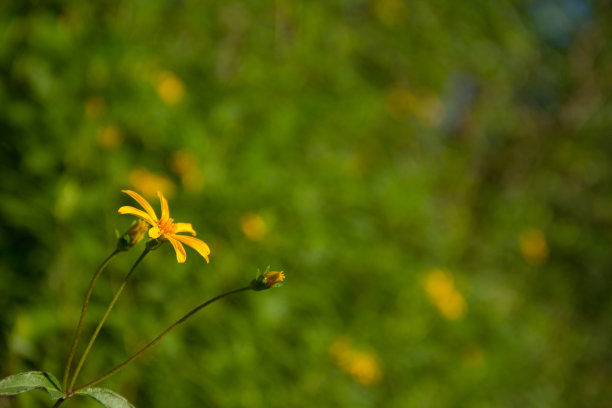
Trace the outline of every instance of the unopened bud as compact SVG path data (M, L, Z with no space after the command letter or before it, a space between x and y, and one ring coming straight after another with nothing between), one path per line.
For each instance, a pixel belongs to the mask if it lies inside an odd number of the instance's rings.
M140 242L145 235L149 227L148 223L143 220L139 219L118 239L118 249L125 251L129 249L133 246Z
M285 276L283 271L269 271L269 267L263 274L259 273L257 277L251 282L251 289L258 291L265 290L274 287L278 287L282 285L282 280L284 282Z

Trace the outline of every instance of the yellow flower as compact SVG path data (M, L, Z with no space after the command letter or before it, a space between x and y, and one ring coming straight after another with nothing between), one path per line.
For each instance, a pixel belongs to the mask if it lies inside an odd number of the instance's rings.
M363 385L367 386L371 386L379 382L382 376L382 371L375 353L371 351L359 350L352 347L350 339L344 336L338 338L330 345L329 350L330 356L338 367L352 376L354 380Z
M263 275L266 288L270 288L275 286L279 284L280 282L284 281L285 277L283 271L273 271L265 273Z
M466 313L467 309L467 305L463 295L456 289L451 274L442 269L432 269L427 275L424 284L424 288L432 301L438 309L440 313L450 320L456 320L462 318Z
M346 369L353 377L357 382L367 386L377 383L380 379L381 375L378 363L374 355L367 352L356 351L352 357L350 365Z
M250 288L255 291L259 291L281 286L281 282L285 280L285 276L283 271L269 271L269 266L262 274L259 270L256 278L251 281Z
M183 83L173 72L167 71L162 71L157 75L156 82L156 90L162 101L168 105L175 105L183 100L185 93L185 89Z
M171 243L176 253L177 259L180 264L186 261L186 252L182 244L188 245L194 249L209 262L210 249L206 243L198 239L189 236L181 235L177 233L186 232L195 235L197 234L190 223L174 223L173 219L169 217L169 209L167 201L161 192L158 193L161 205L161 218L158 218L152 207L142 196L135 192L130 190L121 190L140 204L145 211L129 206L123 206L117 211L121 214L129 214L137 216L152 226L148 232L149 237L153 239L166 239Z

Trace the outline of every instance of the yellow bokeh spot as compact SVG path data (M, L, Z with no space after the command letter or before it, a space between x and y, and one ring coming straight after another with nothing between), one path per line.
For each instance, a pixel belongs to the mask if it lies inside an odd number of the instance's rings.
M412 92L406 89L400 88L392 88L386 93L385 100L385 105L387 112L392 119L401 120L413 115L423 124L431 127L440 125L443 119L443 107L442 103L437 95L430 91L426 91Z
M382 376L382 372L376 355L370 351L358 350L352 347L350 340L345 335L332 342L329 348L329 353L332 360L341 370L351 375L355 381L363 385L370 386L379 382Z
M170 197L174 196L176 188L172 180L162 175L159 175L142 168L138 168L131 171L129 175L129 179L130 183L134 188L145 196L150 197L156 197L159 190L161 192L166 196Z
M168 105L176 105L184 99L185 93L185 89L183 83L173 72L167 71L161 71L156 77L156 91L161 100Z
M86 116L92 119L100 118L105 113L107 108L105 100L101 97L97 96L91 96L85 101L85 105L84 107Z
M539 265L545 262L548 257L549 251L548 244L542 231L534 228L530 228L525 230L520 234L518 242L521 254L525 261L532 265Z
M378 363L374 355L364 352L355 352L352 357L350 366L348 368L348 372L354 377L356 381L364 385L371 385L379 381L381 375Z
M113 150L117 148L122 144L123 140L123 136L117 127L113 125L109 125L100 129L97 136L97 140L100 147L105 150Z
M174 153L170 159L170 167L176 174L180 176L183 187L189 192L195 193L201 191L204 185L204 176L199 167L196 158L190 153L186 151L179 151Z
M467 305L463 295L456 289L451 275L446 271L442 269L432 269L427 275L424 284L424 288L430 299L443 316L450 320L456 320L461 318L467 313Z
M377 18L384 24L389 27L393 27L398 25L403 22L408 14L408 7L400 0L375 0L373 3L373 11Z
M253 213L248 213L241 216L240 221L240 225L243 232L247 238L253 241L260 241L264 239L267 234L267 226L264 220L260 215Z

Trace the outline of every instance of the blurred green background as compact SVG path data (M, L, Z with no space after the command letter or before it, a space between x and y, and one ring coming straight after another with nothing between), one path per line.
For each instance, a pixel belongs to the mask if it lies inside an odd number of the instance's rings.
M119 363L194 306L216 294L248 284L259 267L285 271L287 278L282 288L228 298L201 312L135 363L103 383L140 407L524 407L612 407L612 250L612 129L612 8L605 0L470 1L337 0L323 1L60 1L8 0L0 2L0 248L0 377L28 370L47 370L61 377L89 278L115 245L115 230L125 231L134 217L118 215L118 206L135 203L119 191L128 187L145 195L159 212L156 190L166 193L174 220L190 222L212 249L210 265L189 247L186 264L178 264L169 244L150 254L136 272L104 328L80 377L82 385ZM87 318L86 338L143 245L115 259L97 284ZM0 407L51 406L44 391L0 399ZM95 401L73 398L64 407L95 407Z

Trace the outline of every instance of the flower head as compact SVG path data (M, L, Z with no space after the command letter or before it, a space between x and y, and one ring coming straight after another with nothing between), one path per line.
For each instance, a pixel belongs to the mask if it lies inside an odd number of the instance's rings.
M267 288L275 287L280 286L280 282L284 281L285 277L283 271L272 271L264 274L264 282Z
M117 211L121 214L129 214L134 215L147 222L151 227L148 232L149 238L169 241L175 250L178 262L183 263L186 259L186 252L182 244L190 246L194 249L209 262L209 258L210 250L207 244L199 239L184 235L177 235L182 232L186 232L195 236L196 232L190 223L175 223L173 219L169 217L169 209L167 201L161 192L158 193L161 205L161 216L159 219L151 205L142 196L135 192L130 190L121 190L140 204L144 211L130 206L123 206Z
M284 271L269 271L269 266L263 274L259 272L257 276L251 283L251 289L258 291L281 286L285 278Z

